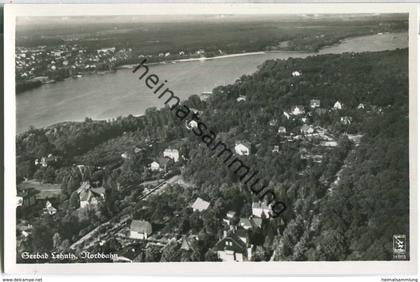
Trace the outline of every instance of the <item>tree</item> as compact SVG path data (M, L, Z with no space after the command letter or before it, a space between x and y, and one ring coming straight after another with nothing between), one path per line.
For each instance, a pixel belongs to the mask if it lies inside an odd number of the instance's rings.
M322 255L325 257L325 260L331 260L335 261L344 259L344 256L346 252L346 248L344 240L344 236L337 231L333 230L329 230L321 233L321 235L319 238L319 243L321 250Z
M59 233L57 231L53 236L52 241L53 239L53 248L55 249L59 249L60 246L62 242L62 239Z
M45 170L43 167L40 167L34 174L34 176L33 176L37 181L42 182L44 178L44 174Z
M175 241L170 241L163 249L162 251L161 262L171 262L180 261L180 252L178 252L179 248L179 246L177 242Z
M55 181L56 176L54 168L50 166L48 166L44 173L43 178L43 182L46 183L54 183Z
M80 199L79 195L75 190L71 195L69 201L70 202L70 206L75 209L78 209L80 206Z
M205 257L205 261L220 261L220 259L218 257L217 253L216 253L212 250L210 249L206 252Z
M43 252L49 252L53 247L53 239L54 229L53 227L54 223L50 220L47 218L41 218L38 222L37 224L34 224L34 228L32 234L32 244L34 251Z
M148 262L159 262L161 257L161 252L159 247L151 245L150 245L146 248L145 253L145 261Z

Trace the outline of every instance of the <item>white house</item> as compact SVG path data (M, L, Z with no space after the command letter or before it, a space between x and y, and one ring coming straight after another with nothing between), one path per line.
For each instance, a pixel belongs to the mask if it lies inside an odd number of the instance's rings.
M300 128L301 133L306 134L312 134L314 132L314 128L312 126L305 124L301 127L301 130Z
M283 115L288 119L290 119L290 115L286 112L283 112Z
M91 205L96 206L98 203L98 201L94 196L90 189L80 193L79 198L80 196L80 207L83 208L88 207Z
M284 126L280 126L278 129L278 133L281 134L285 134L287 131L285 127Z
M246 101L246 96L240 96L236 99L238 101L236 102Z
M179 160L179 151L176 149L172 149L168 148L164 150L163 155L163 156L171 159L175 162L178 162Z
M197 121L193 120L190 121L186 123L186 128L190 130L193 128L197 128L198 126L198 125Z
M121 157L124 159L129 159L129 156L127 152L125 152L121 154Z
M197 211L201 212L205 210L209 207L210 203L204 200L199 197L198 197L194 203L193 203L191 207L192 207L193 211Z
M293 71L292 74L293 77L297 77L301 76L301 72L297 71Z
M229 219L235 218L233 217L237 214L236 213L235 211L228 211L226 214L226 217Z
M297 106L293 106L291 110L291 114L296 115L300 115L305 113L304 107L300 105L295 105Z
M16 207L22 206L23 204L23 197L21 196L16 196Z
M336 101L334 105L334 109L339 110L341 110L343 106L339 101Z
M274 153L278 153L279 151L279 145L274 145L274 147L272 151Z
M357 108L358 109L365 109L365 105L362 103L360 103Z
M158 162L154 161L150 164L150 169L153 171L158 171L160 168L160 166Z
M115 52L116 48L114 47L110 47L112 48L106 48L98 49L97 52L98 54L102 53L113 52L111 53Z
M152 231L152 227L150 223L146 221L142 220L133 220L131 223L129 237L133 239L142 239L140 240L146 239L151 235Z
M326 147L336 147L338 145L337 141L321 141L320 145Z
M53 215L57 212L56 207L55 209L49 201L48 202L47 200L46 205L44 209L44 213L51 215Z
M252 205L252 214L257 217L261 217L263 213L267 218L271 217L272 210L271 210L270 206L267 205L263 202L253 202Z
M235 152L239 155L249 155L250 153L250 148L245 145L241 143L236 143L235 146Z

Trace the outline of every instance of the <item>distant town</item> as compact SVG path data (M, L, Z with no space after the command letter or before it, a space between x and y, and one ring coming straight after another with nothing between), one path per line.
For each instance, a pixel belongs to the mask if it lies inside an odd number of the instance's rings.
M61 45L54 48L43 46L38 46L34 48L16 47L16 88L18 93L48 83L54 83L69 77L78 78L92 73L105 74L105 72L115 71L118 67L135 62L146 57L153 62L165 62L171 60L199 57L205 57L206 52L201 49L189 54L181 50L175 54L168 52L161 52L155 55L138 55L134 54L132 48L125 48L117 50L116 47L102 48L97 50L93 50L81 47L77 45ZM219 55L224 55L223 50L218 50Z

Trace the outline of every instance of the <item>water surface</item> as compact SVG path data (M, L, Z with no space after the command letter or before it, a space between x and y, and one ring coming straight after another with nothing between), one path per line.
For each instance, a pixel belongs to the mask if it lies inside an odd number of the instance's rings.
M143 82L138 80L138 75L133 75L130 69L121 69L114 73L88 75L77 79L69 78L62 82L47 85L16 95L17 133L23 132L31 126L42 127L64 121L80 121L88 117L95 119L107 119L130 114L137 115L143 114L148 107L162 107L163 101L159 100ZM149 73L156 73L161 80L167 80L167 87L174 91L177 96L184 99L191 95L210 91L217 86L231 83L244 74L250 74L256 71L258 66L268 59L286 59L290 57L305 57L317 53L285 52L267 53L233 57L202 61L182 62L150 66ZM380 35L374 35L351 38L344 40L339 44L322 49L319 54L391 50L408 47L408 33L387 33Z

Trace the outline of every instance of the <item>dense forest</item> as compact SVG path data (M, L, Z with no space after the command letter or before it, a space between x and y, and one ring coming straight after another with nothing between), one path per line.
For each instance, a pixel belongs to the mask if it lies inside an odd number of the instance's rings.
M215 88L207 100L194 95L182 103L201 112L200 117L224 142L233 148L238 140L245 140L251 144L251 154L240 158L260 171L261 176L289 207L281 217L273 219L263 218L261 227L249 232L250 241L257 248L251 260L392 260L392 234L409 234L408 69L408 49L383 52L316 56L301 59L273 60L265 62L255 74L239 78L234 84ZM160 232L170 234L198 234L198 253L187 254L175 243L168 244L161 250L147 249L139 261L184 261L217 260L212 249L223 231L222 217L229 211L236 211L238 218L248 217L255 197L223 163L221 159L213 158L206 146L180 122L168 108L159 109L151 108L141 117L130 116L107 121L94 121L88 118L82 123L73 122L58 124L42 129L33 128L17 137L17 182L34 178L42 182L62 184L62 196L54 201L59 211L53 218L45 215L39 217L30 242L26 242L20 249L44 250L63 249L100 223L127 215L164 225ZM182 157L179 163L171 165L194 189L174 185L162 194L154 195L146 200L136 200L144 187L132 188L140 183L160 177L146 169L147 165L156 158L162 150L170 146L178 148ZM102 183L106 190L106 201L98 213L81 215L76 210L74 191L86 180ZM303 124L309 124L328 135L337 145L327 147L318 139L307 136L301 132ZM188 206L197 196L212 203L203 218ZM303 105L306 111L304 119L284 115L295 105ZM45 167L35 166L34 160L50 154L56 157ZM320 108L312 109L309 105L311 99L320 99ZM279 125L285 127L289 138L278 133ZM118 243L105 246L107 250L118 250ZM76 165L82 164L88 169L82 175ZM128 152L133 157L121 159L121 154ZM31 218L23 212L21 218ZM341 108L333 108L337 101ZM322 161L314 161L317 155Z
M35 24L22 24L18 22L17 37L17 46L30 47L42 45L51 46L58 46L62 44L75 43L81 47L93 50L113 46L119 49L132 48L135 55L155 55L161 52L170 52L172 56L177 56L180 50L192 55L198 50L205 50L208 56L220 55L219 49L225 54L269 50L280 50L316 51L324 46L334 44L340 40L352 36L375 34L379 32L402 32L407 30L408 21L406 14L382 14L384 15L332 16L322 15L313 17L266 15L262 17L227 15L223 17L186 17L182 19L168 16L166 20L158 17L147 20L142 17L133 17L124 21L119 20L97 17L94 23L89 18L64 21L60 18L52 18L42 24L42 19Z

